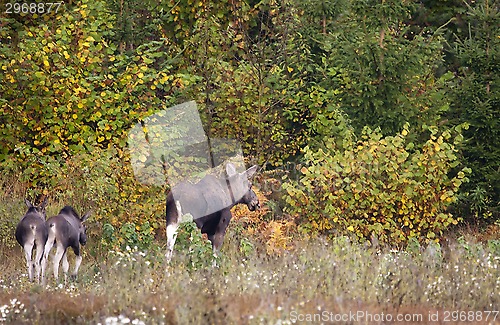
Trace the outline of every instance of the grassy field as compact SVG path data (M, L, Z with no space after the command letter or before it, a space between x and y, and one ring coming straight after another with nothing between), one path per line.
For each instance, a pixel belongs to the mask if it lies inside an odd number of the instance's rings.
M212 266L206 257L208 243L198 238L197 246L177 244L173 262L167 266L164 257L165 240L157 237L147 252L131 246L116 250L104 245L97 225L90 223L89 242L83 249L84 258L77 280L59 283L54 283L50 267L48 285L42 286L28 281L23 252L14 237L15 226L25 210L21 193L0 196L0 323L19 324L297 324L308 323L369 324L500 324L500 240L478 241L463 236L443 247L436 244L423 247L414 242L403 250L355 243L343 236L333 240L297 238L291 250L270 256L259 242L244 235L242 221L232 220L217 268ZM48 215L54 215L61 204L52 204L48 207ZM69 259L72 267L74 254L70 250ZM194 237L188 233L184 238Z

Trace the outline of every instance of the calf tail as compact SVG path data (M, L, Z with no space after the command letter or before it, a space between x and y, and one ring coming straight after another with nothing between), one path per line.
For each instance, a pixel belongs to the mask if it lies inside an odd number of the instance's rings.
M37 226L33 224L30 224L30 228L32 232L34 238L36 238L36 234Z

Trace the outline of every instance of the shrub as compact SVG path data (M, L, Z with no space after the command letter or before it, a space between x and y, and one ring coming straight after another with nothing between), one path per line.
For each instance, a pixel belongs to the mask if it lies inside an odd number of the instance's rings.
M335 146L333 139L326 143L326 148L313 151L307 146L304 150L305 161L299 181L289 181L283 184L288 212L301 217L305 231L333 234L337 233L354 235L360 238L369 238L374 235L384 242L403 243L412 238L428 241L436 240L448 226L459 223L460 219L446 212L447 207L457 199L457 192L461 184L467 180L466 173L471 171L465 167L453 177L447 177L452 168L457 166L456 150L449 130L439 134L436 128L428 128L431 134L429 140L419 149L414 149L414 144L406 140L409 128L406 124L404 129L394 136L382 137L379 131L364 130L360 140L349 145L340 150ZM460 135L453 140L460 141Z
M108 223L104 224L102 231L102 243L104 246L123 251L131 248L132 247L136 247L141 250L146 250L150 249L154 239L152 228L149 222L147 221L140 225L129 222L124 223L118 231L113 225Z
M216 257L213 254L212 247L210 243L201 233L194 222L190 221L191 222L182 222L179 226L175 247L174 249L178 252L182 252L187 255L186 266L189 270L196 270L211 265Z
M240 251L245 254L253 250L254 246L250 244L250 238L254 239L264 245L267 255L281 255L284 251L289 250L293 247L292 243L293 235L296 229L296 225L294 220L285 219L279 219L279 217L272 208L276 203L268 198L272 191L265 191L265 189L258 189L254 187L255 192L259 199L261 205L261 209L254 211L249 211L245 206L236 206L233 211L235 219L233 222L238 224L230 227L237 228L237 232L241 235L240 244Z

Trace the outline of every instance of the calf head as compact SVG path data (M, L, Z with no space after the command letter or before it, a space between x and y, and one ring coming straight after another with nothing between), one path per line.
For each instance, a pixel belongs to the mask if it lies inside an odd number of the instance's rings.
M79 232L79 241L81 245L85 245L87 241L86 228L84 221L87 220L91 213L89 210L81 219L80 217Z
M27 214L28 213L33 213L35 214L43 220L45 221L46 217L46 211L45 209L48 202L46 197L43 202L42 202L40 206L36 206L31 203L28 199L25 199L25 203L28 208Z
M252 166L244 172L238 173L234 165L229 162L226 166L227 181L228 181L230 188L236 202L246 204L250 211L253 211L261 207L258 198L256 194L252 189L252 183L250 180L257 171L257 165Z

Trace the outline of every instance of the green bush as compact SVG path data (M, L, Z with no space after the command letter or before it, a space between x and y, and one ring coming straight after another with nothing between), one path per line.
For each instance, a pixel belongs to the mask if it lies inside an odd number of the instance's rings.
M180 224L176 241L175 248L174 248L178 255L183 255L186 257L185 261L186 267L190 270L196 270L211 265L216 258L213 254L211 243L205 239L197 227L195 223L191 221L192 222L184 222Z
M112 225L108 223L103 225L102 234L102 244L106 247L123 251L135 247L140 250L147 250L151 248L154 239L154 235L150 223L147 221L139 225L129 222L124 223L118 230Z
M407 140L409 126L405 125L404 129L394 136L382 137L379 131L364 130L361 139L339 150L332 139L325 148L314 151L307 146L304 150L304 163L299 181L286 181L283 186L286 191L284 198L288 205L288 212L302 218L305 230L322 233L355 235L359 238L370 238L373 234L383 242L404 243L410 238L426 241L437 240L444 230L453 224L457 224L460 220L446 211L448 206L457 200L457 192L461 184L467 180L466 175L470 170L465 168L452 177L448 176L453 167L457 166L456 152L449 130L439 134L436 128L429 128L431 135L429 140L419 149L414 149L414 144ZM460 141L460 136L456 136L455 141Z

